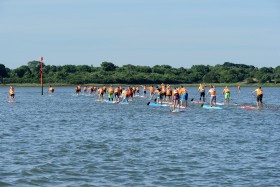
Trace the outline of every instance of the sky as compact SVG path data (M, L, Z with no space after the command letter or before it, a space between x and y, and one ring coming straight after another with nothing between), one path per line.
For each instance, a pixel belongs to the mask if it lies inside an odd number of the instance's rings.
M280 0L274 0L145 0L137 1L129 0L0 0L0 63L12 69L25 65L30 61L39 59L43 56L45 65L64 65L68 64L79 65L91 65L97 67L104 61L111 62L118 66L129 64L145 66L164 65L170 65L176 68L182 67L189 68L193 65L216 65L228 62L251 65L258 67L275 67L280 65Z

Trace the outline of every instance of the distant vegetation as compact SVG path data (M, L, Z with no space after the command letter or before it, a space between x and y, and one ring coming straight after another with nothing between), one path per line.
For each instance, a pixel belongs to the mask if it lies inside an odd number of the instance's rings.
M280 65L275 68L267 67L258 68L251 65L237 64L226 62L222 65L208 66L210 65L194 65L190 68L174 68L169 65L156 65L152 67L146 66L132 65L130 64L119 67L110 62L102 62L100 67L96 67L85 65L62 65L64 66L47 65L43 64L44 79L44 83L69 84L86 84L90 83L109 84L114 84L118 83L123 84L156 84L164 82L164 83L177 84L184 83L188 84L195 83L235 83L239 82L250 83L262 83L271 82L276 84L280 82ZM0 80L2 84L27 83L39 83L39 75L40 61L31 61L26 65L21 66L15 69L6 68L4 64L0 64Z

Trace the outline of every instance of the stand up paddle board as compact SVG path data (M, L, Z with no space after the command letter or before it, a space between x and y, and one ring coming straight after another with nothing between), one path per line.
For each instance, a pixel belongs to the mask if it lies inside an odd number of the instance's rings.
M125 104L123 105L128 104L130 103L127 102L119 102L119 104Z
M159 107L165 106L169 106L170 105L156 103L149 103L148 106Z
M111 104L119 104L117 103L119 102L115 101L104 100L104 102Z
M249 110L257 110L258 108L257 107L249 106L241 106L240 108L246 109Z
M104 102L104 100L97 99L96 102Z
M190 102L193 104L205 104L207 102L195 101Z
M220 107L216 106L212 106L212 107L209 105L203 105L202 108L209 109L223 109Z
M186 110L184 109L180 109L180 110L177 108L173 109L175 110L172 109L169 111L174 112L186 112Z

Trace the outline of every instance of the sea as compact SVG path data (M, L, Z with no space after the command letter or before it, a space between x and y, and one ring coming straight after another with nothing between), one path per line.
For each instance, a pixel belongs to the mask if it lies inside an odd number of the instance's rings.
M9 87L0 87L0 186L84 186L166 186L170 187L203 186L211 187L224 186L280 186L280 87L264 87L263 108L248 110L241 106L256 106L256 97L252 92L257 87L241 87L240 94L235 87L231 87L231 99L229 105L222 105L224 98L222 94L223 87L217 87L217 101L222 109L205 109L199 104L193 104L190 100L199 101L199 95L196 87L187 88L189 93L188 107L180 112L171 112L169 105L153 107L146 104L154 101L147 97L136 97L126 105L116 104L105 102L97 102L98 96L85 94L77 96L74 92L74 87L55 87L54 94L49 94L46 87L42 96L40 87L15 87L15 100L11 103L8 95ZM209 95L205 99L209 103ZM141 89L139 95L144 95Z

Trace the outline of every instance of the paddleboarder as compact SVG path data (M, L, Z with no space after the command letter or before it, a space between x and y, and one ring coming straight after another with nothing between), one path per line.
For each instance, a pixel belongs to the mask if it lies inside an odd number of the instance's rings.
M229 104L230 98L230 89L226 86L223 91L222 94L224 95L225 99L224 100L224 104Z
M149 88L150 92L150 97L152 101L154 94L154 88L152 84Z
M202 84L201 83L198 89L198 90L200 93L200 102L202 97L202 101L205 102L205 86Z
M83 91L85 96L87 93L87 86L84 86Z
M98 91L99 100L102 101L103 101L103 98L104 92L103 88L99 88Z
M52 94L54 93L54 87L51 85L49 85L49 93Z
M79 95L81 91L81 86L79 85L74 89L76 90L76 94Z
M127 93L128 93L126 89L124 88L122 92L122 98L123 98L122 102L128 102L128 97Z
M9 94L10 100L10 102L14 102L15 93L14 88L13 86L10 86Z
M215 107L216 105L216 91L215 86L211 85L210 84L210 88L207 94L208 96L209 92L211 96L210 99L210 105L212 108L213 102Z
M173 101L173 111L175 111L175 107L176 109L177 105L180 111L180 98L179 91L176 87L174 90Z
M112 84L108 89L108 99L109 101L113 101L114 93L114 87L113 89Z
M166 95L166 101L168 102L172 102L172 89L170 85L167 86Z
M182 92L181 99L182 104L181 105L185 107L187 107L188 93L187 89L185 89L184 92L183 94Z
M260 86L259 88L253 91L252 92L252 93L256 93L257 95L256 99L256 103L258 108L262 107L263 103L262 104L263 92Z
M143 87L142 85L143 91L143 95L146 99L147 95L146 97L147 90L146 92L147 89L147 86L145 84Z
M120 91L118 86L116 89L115 87L114 94L115 102L120 102Z

